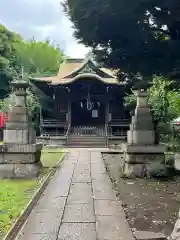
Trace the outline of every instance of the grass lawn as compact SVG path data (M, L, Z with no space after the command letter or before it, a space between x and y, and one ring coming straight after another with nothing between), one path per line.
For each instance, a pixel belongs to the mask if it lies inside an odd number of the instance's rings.
M47 174L49 170L49 167L54 167L59 161L62 158L63 154L62 150L54 149L56 150L48 149L43 149L42 154L41 161L44 168L43 168L39 177L35 179L27 180L0 180L0 240L5 235L19 216L32 197L34 193L38 188L40 184Z
M46 167L55 167L56 165L62 157L63 156L63 152L62 150L57 148L53 149L49 148L44 148L42 152L41 161L43 166Z

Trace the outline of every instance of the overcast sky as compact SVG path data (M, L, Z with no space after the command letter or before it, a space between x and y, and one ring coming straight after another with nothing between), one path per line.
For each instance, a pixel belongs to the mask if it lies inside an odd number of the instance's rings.
M33 36L38 40L43 40L49 38L59 44L61 48L65 51L66 55L73 57L83 57L87 53L87 49L82 45L77 44L77 41L73 37L73 32L70 22L63 12L62 8L60 5L60 0L0 0L0 23L6 26L9 30L14 31L18 33L25 38L32 38Z

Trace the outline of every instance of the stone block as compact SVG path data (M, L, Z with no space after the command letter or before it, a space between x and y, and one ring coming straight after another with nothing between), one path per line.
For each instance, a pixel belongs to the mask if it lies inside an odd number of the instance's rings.
M135 110L135 114L132 118L132 123L131 121L130 129L127 134L127 144L123 145L122 149L124 153L124 157L123 162L121 166L121 170L122 176L131 178L135 177L139 177L141 178L145 177L149 177L150 162L155 161L160 161L161 163L165 161L165 157L164 154L165 150L165 146L159 145L155 145L155 133L153 125L152 116L150 109L148 105L147 96L147 92L143 91L136 91L137 101L137 105Z
M12 178L14 177L14 165L12 164L0 164L0 179L7 178L11 179Z
M33 154L29 154L13 153L5 153L4 156L4 163L7 164L17 164L15 163L20 164L30 163L34 163L36 162L35 159L35 155Z
M15 178L19 179L24 178L28 179L31 178L36 177L38 176L41 165L39 164L0 164L0 176L1 180L2 178L6 179L10 178Z
M35 143L35 131L33 129L29 129L27 125L27 128L23 129L17 129L17 125L15 129L5 129L4 132L4 142L7 143L25 144L30 144Z
M131 130L127 132L127 140L128 144L145 145L150 145L151 143L151 145L155 143L155 135L154 131L143 130L142 132L142 130L138 130L134 131L135 130Z
M41 165L39 164L15 164L14 167L14 177L17 178L31 178L36 177L38 176Z
M134 178L139 177L137 178L142 178L146 177L147 173L147 169L145 164L130 164L125 162L123 168L123 172L122 170L123 177L130 178Z
M134 152L136 153L130 153L124 152L124 160L121 166L121 175L128 178L133 178L137 177L139 178L150 177L150 165L154 162L162 164L165 162L165 157L164 153L159 154L147 153L141 153L141 154Z
M162 154L154 154L148 153L150 154L146 153L145 154L133 153L135 154L131 153L126 153L124 157L124 161L128 163L135 164L139 163L140 164L148 164L153 161L160 162L160 163L164 163L165 161L165 156L162 152Z
M122 147L123 151L128 153L132 153L135 154L133 153L146 154L164 154L164 153L166 150L166 146L164 145L149 145L141 144L143 145L137 144L132 144L134 145L128 144L124 144Z
M135 230L134 235L137 240L165 240L167 239L165 235L161 233L157 233L145 231L136 231Z

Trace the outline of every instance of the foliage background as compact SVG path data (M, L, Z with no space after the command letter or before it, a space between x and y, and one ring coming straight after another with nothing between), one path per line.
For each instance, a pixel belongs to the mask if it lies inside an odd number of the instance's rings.
M49 40L41 41L37 41L34 39L26 41L19 35L10 31L2 25L0 25L0 111L8 112L15 102L13 94L11 93L11 89L10 84L13 79L17 79L21 78L22 72L22 65L23 67L23 76L26 81L29 81L29 76L35 77L40 76L48 76L56 74L58 70L60 65L64 60L64 55L59 46L54 44L53 46ZM48 109L48 105L51 99L47 96L33 84L29 82L30 86L28 90L27 103L30 115L37 121L41 107L42 108Z

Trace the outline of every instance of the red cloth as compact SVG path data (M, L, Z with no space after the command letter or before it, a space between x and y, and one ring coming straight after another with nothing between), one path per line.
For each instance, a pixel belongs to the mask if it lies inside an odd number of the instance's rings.
M2 112L0 112L0 128L4 128L7 121L8 121L10 114L11 113L6 113L6 114Z

